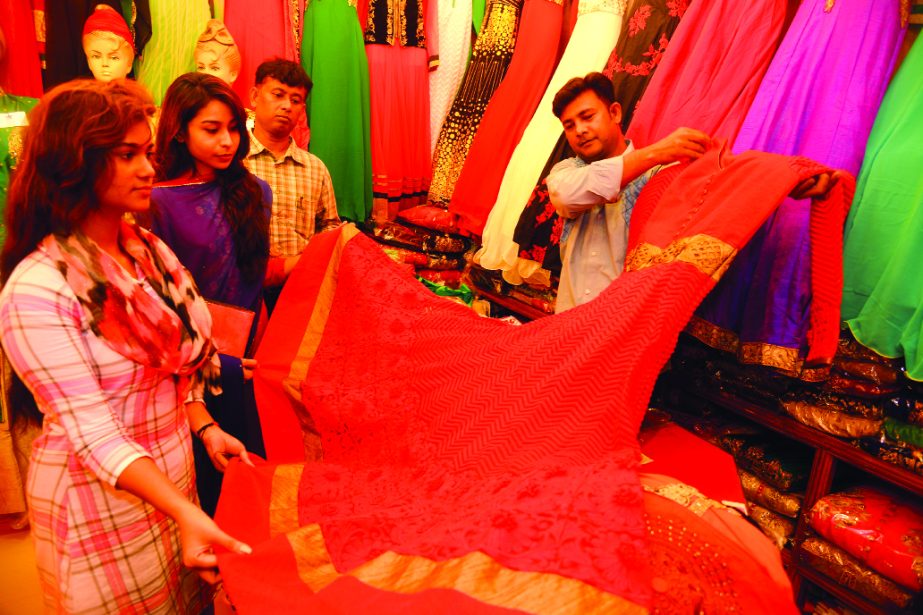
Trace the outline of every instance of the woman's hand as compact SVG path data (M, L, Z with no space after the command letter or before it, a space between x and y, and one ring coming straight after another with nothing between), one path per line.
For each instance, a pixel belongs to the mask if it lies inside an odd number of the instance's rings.
M252 379L254 371L258 366L257 360L250 358L241 358L241 366L243 374L243 379L246 381Z
M247 554L253 553L251 547L223 532L212 519L207 516L202 510L190 503L176 519L180 532L183 565L198 573L201 578L212 585L220 582L221 578L217 566L217 558L214 547L223 547L234 553Z
M239 457L244 464L254 467L243 444L236 438L228 434L221 427L216 425L205 430L201 436L202 442L215 468L220 472L224 472L231 457Z

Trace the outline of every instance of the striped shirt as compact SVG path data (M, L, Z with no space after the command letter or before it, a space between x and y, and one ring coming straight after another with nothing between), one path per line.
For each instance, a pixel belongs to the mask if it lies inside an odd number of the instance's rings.
M331 177L324 163L314 155L300 148L290 138L289 149L278 159L250 132L250 152L246 161L251 172L268 183L273 191L272 213L270 221L270 255L285 257L299 255L313 235L340 223L338 215Z
M174 521L139 498L114 487L122 471L135 460L148 456L191 501L196 501L191 439L182 395L173 376L145 367L115 352L90 330L88 320L75 294L49 256L37 249L17 266L0 294L0 337L11 364L34 395L44 416L43 431L33 445L26 491L42 591L47 612L91 613L198 613L205 605L206 591L196 574L182 566L179 533Z

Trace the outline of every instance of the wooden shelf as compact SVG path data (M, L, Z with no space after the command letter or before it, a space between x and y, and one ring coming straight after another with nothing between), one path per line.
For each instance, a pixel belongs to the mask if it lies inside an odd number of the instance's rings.
M476 286L474 289L475 293L505 308L518 315L530 320L537 320L550 314L516 299L494 293Z
M761 403L743 399L718 388L706 389L674 373L667 383L670 387L696 396L714 405L750 420L787 438L813 448L815 453L801 511L810 510L816 500L829 493L838 462L848 464L919 496L923 496L923 477L910 471L877 458L844 440L803 424L784 414L781 409L770 407L771 402ZM798 603L802 604L805 596L804 583L808 583L825 591L852 608L864 613L887 615L904 612L895 607L878 606L849 588L811 567L800 555L800 545L810 532L805 514L800 514L797 521L792 550L783 551L783 561L790 574Z
M780 413L751 402L743 400L723 391L706 391L686 388L700 397L736 413L790 438L826 452L840 461L849 464L923 497L923 477L905 469L877 458L841 439L805 425Z

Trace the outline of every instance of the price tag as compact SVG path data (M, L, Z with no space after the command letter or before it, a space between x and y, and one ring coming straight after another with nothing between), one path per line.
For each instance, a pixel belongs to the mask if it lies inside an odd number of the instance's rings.
M0 113L0 128L5 128L27 126L28 124L26 111L17 111L15 112L10 112Z

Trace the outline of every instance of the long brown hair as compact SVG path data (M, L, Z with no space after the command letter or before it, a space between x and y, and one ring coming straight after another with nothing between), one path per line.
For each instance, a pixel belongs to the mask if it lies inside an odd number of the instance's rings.
M155 163L158 181L175 179L195 169L195 161L189 152L185 140L190 122L209 102L216 100L226 105L234 117L240 137L240 142L230 165L225 170L216 170L215 177L221 188L221 204L232 231L237 266L246 280L253 281L264 273L269 251L269 224L265 215L262 191L254 176L248 171L243 162L249 152L249 136L246 129L246 114L238 97L228 84L213 76L201 73L187 73L177 78L169 87L165 95L157 129Z
M78 80L59 85L46 94L29 115L29 126L25 129L23 151L8 193L6 216L7 236L0 259L0 280L6 281L18 263L34 250L42 239L50 233L67 235L73 232L97 205L96 192L111 176L110 150L120 144L131 127L152 117L155 109L150 94L140 85L130 80L116 80L106 83L95 80Z
M46 94L29 115L29 125L24 132L23 152L8 193L6 216L7 235L0 260L0 280L5 283L19 262L35 250L43 238L52 233L70 235L97 205L96 193L111 178L112 168L109 152L123 141L130 128L142 121L149 121L155 110L150 94L134 81L116 80L107 83L95 80L78 80L59 85ZM10 408L15 420L25 418L41 423L42 417L30 392L14 372L8 393Z

